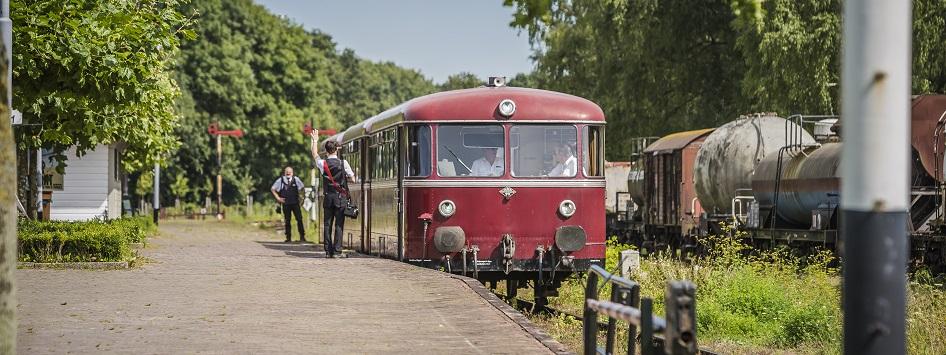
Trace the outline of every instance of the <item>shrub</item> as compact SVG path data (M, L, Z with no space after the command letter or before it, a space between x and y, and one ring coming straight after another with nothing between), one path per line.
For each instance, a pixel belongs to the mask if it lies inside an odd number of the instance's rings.
M156 228L149 218L136 217L105 221L98 220L79 222L45 221L40 222L21 219L18 224L19 261L46 262L124 261L134 256L129 244L144 242L147 236L152 235L156 232Z

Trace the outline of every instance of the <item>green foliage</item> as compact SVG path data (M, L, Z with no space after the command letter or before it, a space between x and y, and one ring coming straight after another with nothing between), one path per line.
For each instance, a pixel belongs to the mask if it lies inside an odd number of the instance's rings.
M182 40L194 38L194 34L189 28L189 19L176 9L181 0L155 1L37 0L33 1L13 0L10 4L12 20L15 24L14 39L14 106L23 112L25 119L44 126L38 142L22 133L18 141L25 145L50 147L60 151L73 144L81 153L100 144L125 142L124 162L126 167L133 170L150 164L159 154L168 152L177 146L177 142L172 132L178 122L172 104L178 93L178 87L172 78L169 66Z
M414 97L435 91L434 85L417 71L401 68L390 62L374 62L358 58L351 49L337 52L330 36L316 30L309 31L285 18L276 16L249 0L196 0L182 11L199 13L195 29L200 39L185 44L177 61L177 77L183 92L175 105L183 117L182 124L174 131L183 144L164 173L167 182L178 176L187 177L187 199L198 200L213 192L213 178L219 171L224 178L224 200L240 203L245 195L252 194L259 198L267 195L272 182L285 165L295 166L297 175L308 181L310 162L307 137L302 134L302 126L310 121L319 128L342 129ZM223 159L221 169L217 167L215 141L207 132L207 125L218 120L222 130L242 128L247 133L243 138L223 137Z
M474 74L467 72L461 72L461 73L450 75L445 82L439 85L440 91L467 89L479 87L485 85L485 80L481 79Z
M135 256L128 243L143 243L148 236L156 233L156 228L149 218L138 217L107 221L69 222L20 220L18 224L18 248L20 261L41 262L76 262L99 261L127 261Z
M711 0L694 7L691 1L675 0L506 0L503 4L516 8L511 26L527 30L534 49L536 85L589 98L601 105L609 120L610 137L628 137L662 135L670 132L716 126L749 111L775 111L785 115L796 113L825 114L838 112L841 44L841 0ZM939 0L916 0L914 4L914 44L913 93L946 93L946 2ZM628 139L609 139L608 159L626 160Z

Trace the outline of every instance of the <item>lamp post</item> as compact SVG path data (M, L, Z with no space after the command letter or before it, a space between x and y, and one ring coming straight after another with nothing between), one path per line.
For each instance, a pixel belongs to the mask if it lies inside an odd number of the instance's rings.
M216 144L218 168L217 173L217 199L216 214L218 220L222 220L223 216L221 208L222 198L222 143L221 136L231 136L241 138L244 133L242 129L230 130L219 130L219 122L213 122L208 127L208 133L216 137Z
M841 171L841 203L843 275L842 302L844 313L844 354L905 354L906 280L910 194L910 107L911 81L912 1L860 0L844 2L842 69L842 111L844 144L842 148Z

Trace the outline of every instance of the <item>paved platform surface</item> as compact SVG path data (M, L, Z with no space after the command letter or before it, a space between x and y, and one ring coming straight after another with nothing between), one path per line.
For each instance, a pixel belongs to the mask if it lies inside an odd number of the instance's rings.
M462 281L445 274L388 260L368 258L327 259L313 244L284 244L276 233L229 223L183 221L162 222L161 232L142 253L150 262L130 270L18 270L18 351L23 354L112 352L123 353L472 353L547 354L551 351Z

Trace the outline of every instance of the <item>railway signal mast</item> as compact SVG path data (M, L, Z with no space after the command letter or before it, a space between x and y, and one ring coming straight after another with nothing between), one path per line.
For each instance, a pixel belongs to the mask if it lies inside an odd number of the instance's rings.
M217 183L217 195L216 214L218 220L222 220L223 216L221 207L222 199L222 145L221 136L231 136L241 138L244 133L242 129L230 130L219 130L219 122L213 122L208 127L208 133L216 137L216 144L218 168L216 181Z
M911 78L911 1L863 0L844 2L842 73L842 120L845 143L843 147L841 163L841 221L845 225L842 232L843 282L842 291L844 346L844 354L905 354L905 299L910 190L910 129L909 125Z

